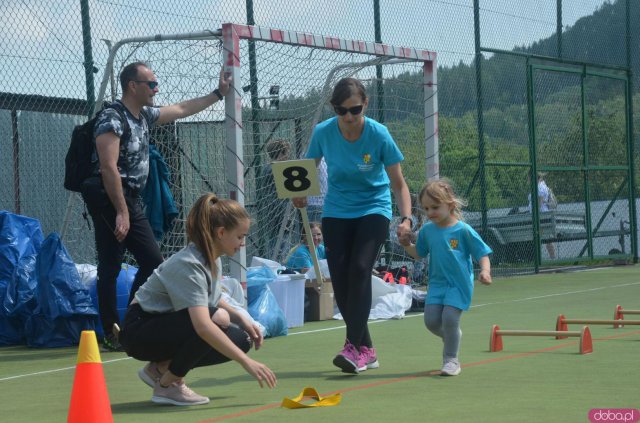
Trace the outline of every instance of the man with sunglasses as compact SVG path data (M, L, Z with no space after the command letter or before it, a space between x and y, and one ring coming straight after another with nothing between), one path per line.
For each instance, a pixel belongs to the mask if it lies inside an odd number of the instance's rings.
M315 159L317 165L323 157L327 164L328 188L322 211L322 225L325 248L335 299L346 325L346 341L343 348L333 359L333 364L346 373L357 373L379 367L377 356L367 325L372 297L371 273L378 254L387 237L390 220L392 215L391 194L392 190L402 217L398 229L399 236L411 230L411 205L409 191L403 176L400 163L405 159L385 126L365 116L368 99L364 86L358 79L344 78L339 81L334 88L330 102L337 116L320 123L315 127L306 157ZM293 198L295 207L307 206L307 198Z
M135 62L124 67L120 75L122 98L101 112L96 122L94 131L96 151L98 163L95 176L86 183L82 194L94 224L98 264L97 292L100 317L104 331L103 351L123 351L117 339L118 318L116 281L120 271L125 249L133 255L139 267L130 291L129 303L137 290L163 260L158 244L155 239L150 225L142 209L139 195L145 185L149 171L149 145L150 127L160 125L195 114L223 99L229 89L229 82L221 71L218 88L207 95L166 106L154 107L154 98L158 91L158 81L153 71L144 62Z

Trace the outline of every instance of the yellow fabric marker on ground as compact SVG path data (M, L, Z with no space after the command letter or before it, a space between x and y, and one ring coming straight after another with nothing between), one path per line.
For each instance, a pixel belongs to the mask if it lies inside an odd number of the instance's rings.
M341 393L339 393L325 397L320 397L316 390L311 387L305 387L297 397L290 399L285 397L282 402L281 407L292 409L326 406L331 406L338 405L341 401ZM309 397L317 400L318 401L310 404L304 404L300 402L306 397Z

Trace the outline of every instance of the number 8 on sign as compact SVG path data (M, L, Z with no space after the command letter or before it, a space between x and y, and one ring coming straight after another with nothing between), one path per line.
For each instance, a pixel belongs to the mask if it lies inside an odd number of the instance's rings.
M283 199L288 198L314 196L320 195L320 189L318 179L316 164L314 159L303 159L301 160L293 160L276 162L272 163L272 170L276 187L278 198Z

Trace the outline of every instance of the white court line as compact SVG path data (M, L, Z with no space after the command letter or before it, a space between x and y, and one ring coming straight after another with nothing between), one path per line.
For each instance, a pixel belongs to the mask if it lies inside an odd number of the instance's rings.
M341 326L339 326L328 328L313 330L290 333L286 336L290 336L304 334L317 333L326 331L330 331L340 329L346 328L345 324ZM378 320L373 320L368 322L369 325L373 324L378 323L386 322L390 320L400 320L398 319L382 319ZM412 316L405 316L408 317L414 317Z
M576 291L571 291L560 293L544 295L513 300L507 301L489 303L474 305L471 306L471 308L488 306L493 305L509 303L514 303L533 300L548 298L567 295L577 294L598 291L612 288L616 288L636 285L640 285L640 282L636 282L634 283L630 283L589 289Z
M554 297L586 293L608 289L639 285L640 282L629 283L617 285L586 289L584 290L570 291L552 294L524 298L506 301L472 305L471 308L483 307L502 304L522 302ZM37 372L0 378L0 382L17 379L25 377L40 375L75 369L75 366L68 367ZM299 332L287 334L289 336L317 333L341 329L346 327L343 325L333 327ZM112 360L103 361L102 364L107 364L133 359L130 357L126 357ZM389 320L375 320L368 323L370 324L381 323L391 321ZM420 313L409 316L405 316L405 318L419 317L424 316Z
M19 375L2 378L0 378L0 382L10 380L31 376L41 375L46 374L69 370L75 370L76 366L71 366L73 367L68 367L37 372ZM112 360L103 361L102 364L104 364L132 359L130 357L126 357Z

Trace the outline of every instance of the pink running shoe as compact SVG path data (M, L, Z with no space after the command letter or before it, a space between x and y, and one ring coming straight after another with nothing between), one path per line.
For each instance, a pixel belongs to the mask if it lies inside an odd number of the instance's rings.
M141 380L150 387L154 388L155 382L159 380L162 376L158 368L157 363L153 362L149 362L142 368L138 371L138 375Z
M152 402L160 404L168 404L180 406L209 404L210 398L202 396L189 389L183 382L175 382L167 387L161 386L159 381L156 381L154 385L153 395L151 399Z
M360 353L356 347L347 340L345 343L344 347L340 353L336 355L332 363L343 371L341 372L347 373L358 374L361 363L360 364L361 357Z
M370 369L376 369L380 366L378 361L376 352L375 348L371 347L361 346L360 349L360 353L364 363L360 363L359 371Z

